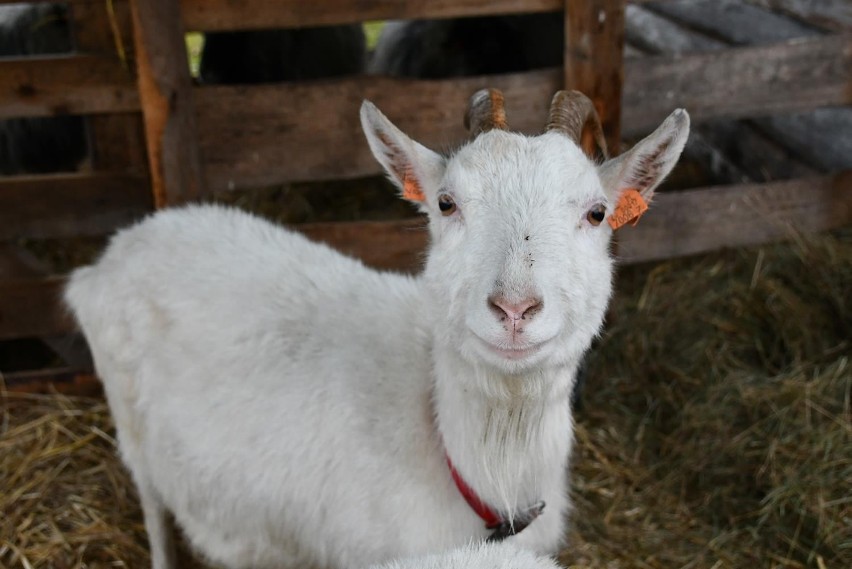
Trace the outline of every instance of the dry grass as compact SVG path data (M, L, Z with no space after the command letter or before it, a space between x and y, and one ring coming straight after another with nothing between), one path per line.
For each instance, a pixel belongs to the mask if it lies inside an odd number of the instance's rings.
M734 251L625 271L612 309L616 319L593 356L585 408L578 418L579 453L575 461L575 494L578 512L574 533L576 547L563 555L564 562L579 561L598 567L852 567L852 416L849 411L852 377L852 231L810 242L744 251Z
M0 448L0 567L50 567L63 568L96 567L145 567L147 562L146 542L138 503L128 476L116 458L112 435L113 427L105 402L93 399L72 399L60 396L9 396L3 399L2 434Z
M737 567L852 567L852 421L850 414L852 313L852 230L806 242L715 254L697 258L623 270L613 308L614 321L594 353L583 411L579 411L573 494L577 506L569 544L560 561L575 567L698 568ZM107 408L100 399L6 395L3 401L0 448L0 567L147 567L147 556L139 509L128 478L115 457Z

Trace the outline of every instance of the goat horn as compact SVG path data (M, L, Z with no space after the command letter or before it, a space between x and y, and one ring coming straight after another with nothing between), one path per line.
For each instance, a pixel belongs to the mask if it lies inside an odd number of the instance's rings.
M470 99L464 122L465 126L469 131L472 138L474 138L483 132L494 129L506 130L507 126L503 96L500 90L491 88L477 91Z
M595 153L593 144L597 144L605 159L607 155L607 147L599 118L593 103L588 97L576 90L570 91L558 91L552 99L547 127L548 131L554 130L561 132L567 136L579 146L592 158Z

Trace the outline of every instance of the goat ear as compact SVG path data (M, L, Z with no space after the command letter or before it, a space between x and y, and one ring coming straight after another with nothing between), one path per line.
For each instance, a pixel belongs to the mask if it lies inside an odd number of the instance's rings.
M681 108L673 112L654 132L634 146L631 150L599 166L599 173L604 189L614 204L626 189L636 189L646 202L650 202L656 188L670 172L679 158L688 137L690 122L688 113Z
M424 202L430 189L439 186L445 168L444 159L438 154L412 140L394 125L370 101L363 101L360 113L362 127L373 155L386 171L390 178L401 191L404 198L416 202Z

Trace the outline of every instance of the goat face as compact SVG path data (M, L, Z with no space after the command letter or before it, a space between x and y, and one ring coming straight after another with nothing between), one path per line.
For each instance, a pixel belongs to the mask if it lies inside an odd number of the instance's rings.
M611 261L606 249L611 231L605 224L592 225L587 214L607 207L607 200L594 166L568 138L555 133L533 138L494 129L479 136L449 160L430 213L432 243L426 275L434 296L445 304L434 309L440 311L442 330L467 358L477 358L508 371L518 371L564 351L565 344L580 338L584 347L599 327L611 287ZM454 204L451 212L440 212L442 201Z
M542 366L560 366L577 362L600 327L612 287L612 261L608 250L612 229L606 221L625 189L636 188L648 202L654 189L676 163L688 134L688 114L678 110L655 132L621 157L598 165L592 158L596 150L606 155L599 124L590 101L578 93L558 93L553 102L548 132L532 138L507 131L500 93L486 90L473 96L467 121L475 138L449 157L442 157L408 138L367 102L362 108L362 123L373 153L408 199L418 202L429 215L431 246L424 276L432 296L427 301L434 316L435 333L471 364L488 366L506 374L523 374Z

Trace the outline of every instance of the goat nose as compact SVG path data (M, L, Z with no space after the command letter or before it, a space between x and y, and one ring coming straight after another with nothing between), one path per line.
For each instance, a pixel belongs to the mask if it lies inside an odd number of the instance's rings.
M542 304L541 299L533 297L522 300L518 302L512 302L501 296L491 296L488 300L491 309L499 319L507 318L511 320L524 320L530 318L540 311Z

